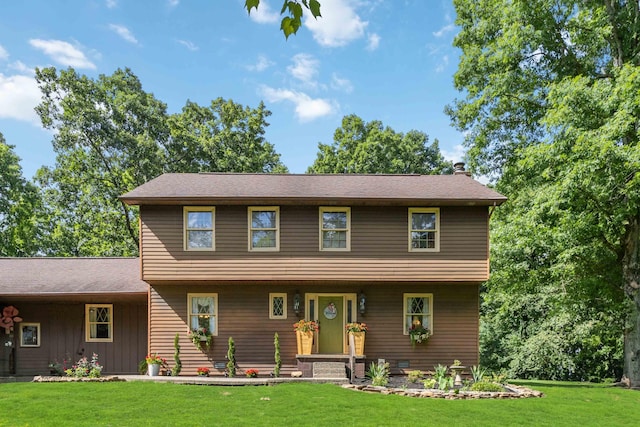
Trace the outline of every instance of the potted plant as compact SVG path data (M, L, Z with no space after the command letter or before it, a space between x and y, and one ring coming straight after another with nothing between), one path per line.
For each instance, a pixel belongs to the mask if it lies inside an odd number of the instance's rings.
M247 369L245 373L247 378L256 378L258 375L259 371L256 369Z
M360 356L364 355L364 350L365 334L368 330L368 326L363 322L353 322L345 324L345 328L349 335L353 335L354 341L354 349L355 355Z
M191 340L198 350L202 351L202 343L205 342L207 352L211 345L213 340L213 336L208 329L203 327L188 330L188 338Z
M427 341L431 334L430 330L422 325L420 321L414 321L414 322L409 330L409 334L412 346L415 347L415 343L422 343Z
M160 367L166 364L166 359L162 358L155 353L153 354L148 354L145 359L148 369L148 376L158 376L160 371Z
M317 322L313 321L307 321L303 319L293 324L293 326L297 337L297 346L298 354L310 355L313 343L313 339L314 333L319 329Z
M205 367L198 367L197 370L197 375L200 376L204 376L208 377L210 372L209 368Z

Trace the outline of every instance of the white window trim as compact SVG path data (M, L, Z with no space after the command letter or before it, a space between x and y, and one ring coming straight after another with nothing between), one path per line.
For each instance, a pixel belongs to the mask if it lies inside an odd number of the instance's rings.
M269 319L287 319L288 306L287 305L287 293L269 293ZM274 299L278 297L283 297L283 315L274 315Z
M114 315L113 304L85 304L85 342L113 342L114 328ZM90 325L91 327L90 317L89 313L91 308L105 308L109 308L110 316L109 326L110 336L109 338L91 338L90 334L91 330Z
M402 318L403 326L403 335L409 335L406 318L409 314L408 312L407 301L408 298L428 298L429 302L429 314L428 312L429 320L429 329L432 335L434 333L433 316L433 293L404 293L403 296L403 314Z
M280 249L280 210L278 206L248 206L248 250L251 252L278 252ZM260 230L275 231L275 239L276 243L275 247L264 247L254 248L252 245L252 233L254 230L252 226L252 211L274 211L276 215L276 228L257 228L256 230Z
M350 251L351 219L351 207L339 207L321 206L319 209L319 251ZM347 229L337 229L337 231L346 231L346 248L323 248L323 240L323 212L345 212L347 216Z
M211 206L183 206L183 246L185 251L215 251L216 243L215 245L216 240L215 235L216 235L215 224L215 207ZM212 246L205 248L190 248L188 245L188 212L211 212L212 216L212 228L210 229L212 232ZM197 230L204 231L209 229L199 229L190 229L193 230Z
M409 208L408 213L408 248L409 252L440 252L440 208ZM412 248L412 213L436 213L435 238L435 248Z
M191 299L194 297L213 297L213 305L214 305L212 317L214 318L215 329L214 331L210 331L212 336L218 336L219 325L218 306L218 293L187 293L187 324L188 330L191 330L191 317L200 313L192 313L192 308Z

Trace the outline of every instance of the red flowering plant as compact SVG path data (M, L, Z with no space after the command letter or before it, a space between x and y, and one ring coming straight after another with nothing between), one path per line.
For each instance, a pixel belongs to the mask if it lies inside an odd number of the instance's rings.
M259 371L256 369L249 369L245 371L246 377L252 378L256 378L258 375Z
M368 327L366 323L362 322L352 322L347 324L346 323L345 328L348 333L359 332L366 332L368 331Z
M206 367L198 367L196 371L198 376L208 376L210 371L210 369Z
M203 327L193 329L189 329L188 334L188 338L191 340L198 350L202 351L202 343L205 342L207 351L210 347L213 340L213 336L208 329Z
M294 329L295 331L306 332L314 332L318 330L319 328L317 322L313 321L307 321L303 319L293 324Z
M166 364L166 359L159 356L155 353L153 354L148 354L145 359L147 365L157 364L158 365L165 366Z

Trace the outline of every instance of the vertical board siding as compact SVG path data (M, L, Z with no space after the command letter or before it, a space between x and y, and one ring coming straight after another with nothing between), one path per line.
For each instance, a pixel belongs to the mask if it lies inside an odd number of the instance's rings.
M141 206L143 278L149 282L168 281L179 282L217 280L351 280L384 281L396 280L413 281L425 280L434 282L453 281L469 282L486 280L488 276L488 215L486 207L442 207L440 223L440 252L408 252L408 209L403 207L355 206L351 212L351 252L324 252L319 250L318 206L280 206L280 252L248 252L247 206L216 206L216 251L185 251L183 247L182 206Z
M17 304L24 322L40 323L41 333L41 347L19 347L19 333L16 329L16 375L43 375L49 373L48 363L55 361L71 360L71 365L84 356L90 357L97 352L104 374L137 374L138 364L146 356L147 318L147 308L145 300L134 302L113 302L113 342L105 343L85 342L85 304L77 302L51 303L37 302L24 302ZM112 303L105 298L104 303Z
M231 285L165 285L152 287L150 313L152 326L150 332L151 350L170 360L168 365L173 366L173 339L176 333L180 333L182 374L194 375L198 366L213 368L214 362L226 362L229 336L234 338L237 362L241 369L258 368L262 375L268 375L274 367L274 353L273 338L276 331L279 335L284 372L296 367L296 341L292 326L299 318L293 314L293 296L295 292L354 293L364 290L367 296L367 312L357 320L367 322L371 331L366 335L365 352L368 363L384 358L390 363L394 373L398 373L398 361L409 361L409 369L432 370L435 364L450 364L456 359L469 366L478 364L479 301L477 284L452 285L442 284L435 285L390 283L364 287L350 284L318 287L270 284L237 286ZM187 293L218 293L218 336L214 337L212 348L207 352L197 350L187 337ZM433 311L434 333L427 343L412 348L408 335L403 335L403 293L432 293L434 298ZM273 320L268 317L270 292L287 292L287 320ZM224 370L212 370L212 375L222 375Z

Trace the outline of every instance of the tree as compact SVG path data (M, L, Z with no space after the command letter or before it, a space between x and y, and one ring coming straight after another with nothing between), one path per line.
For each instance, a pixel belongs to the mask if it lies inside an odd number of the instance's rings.
M287 39L292 34L296 34L302 23L302 19L304 11L303 7L307 9L312 15L316 19L321 16L320 9L321 5L319 1L315 0L284 0L281 11L281 15L287 11L288 15L281 19L281 30ZM245 0L245 7L250 15L253 8L258 9L261 0Z
M55 131L53 146L57 155L55 168L42 168L36 176L43 189L49 218L44 240L47 254L62 256L111 256L136 255L138 250L137 210L119 201L119 196L165 172L198 172L203 171L258 172L286 171L272 145L265 141L263 136L269 111L261 104L256 110L220 99L214 100L208 109L189 102L181 113L168 117L165 104L143 90L141 82L130 69L116 70L111 76L101 75L96 80L78 74L71 68L59 72L54 68L36 69L36 79L43 93L43 99L37 110L44 126Z
M32 256L37 254L38 248L38 239L37 226L38 216L41 206L41 200L37 187L23 178L18 156L13 151L13 146L7 144L1 132L0 135L0 256Z
M550 268L569 260L575 277L586 278L571 292L580 293L595 283L607 293L615 291L626 297L624 336L624 373L634 386L640 385L640 178L639 134L637 124L640 117L640 71L638 67L640 44L636 35L640 29L640 13L637 2L599 2L539 0L535 2L491 0L480 1L455 0L461 31L454 42L463 52L455 79L456 87L468 94L448 109L455 125L466 134L472 165L482 171L497 173L507 196L518 198L530 191L543 194L537 203L548 211L539 217L545 227L556 227L555 232L571 237L565 248L553 255ZM609 275L594 267L593 250L610 263L595 265L613 270Z
M384 128L380 121L365 122L356 115L348 115L343 118L341 127L334 132L334 141L331 145L319 143L317 157L312 166L308 168L308 173L393 173L404 174L408 173L431 174L451 173L453 169L450 162L445 161L440 152L437 140L429 145L427 135L422 132L412 130L405 134L396 132L389 127Z

